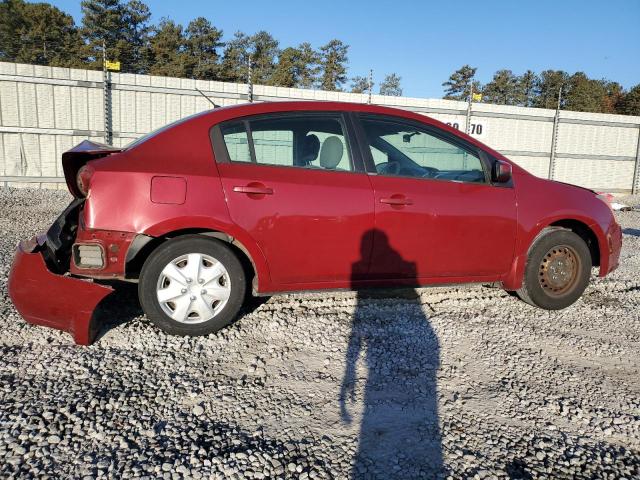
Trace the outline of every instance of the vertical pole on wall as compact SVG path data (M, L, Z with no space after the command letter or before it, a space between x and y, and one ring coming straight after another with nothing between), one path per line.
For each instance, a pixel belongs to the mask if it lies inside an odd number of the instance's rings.
M562 91L562 85L559 90L558 97L557 106L554 118L553 126L551 147L549 167L548 175L548 179L553 179L554 177L555 162L556 156L557 139L558 129L560 121L560 111Z
M639 126L638 137L634 173L633 181L632 186L632 194L636 194L640 193L640 128Z
M472 97L473 99L473 81L470 82L470 87L468 99L468 103L466 117L465 133L468 134L470 133L471 123Z
M247 76L248 92L248 100L251 104L253 101L253 93L252 72L252 62L251 58L249 58L248 63L248 72Z
M368 90L368 99L367 103L371 105L372 97L373 77L373 71L371 68L369 73Z
M106 44L104 39L102 44L103 54L103 91L104 113L104 140L106 144L111 145L112 143L111 107L111 94L110 73L107 68L107 63Z

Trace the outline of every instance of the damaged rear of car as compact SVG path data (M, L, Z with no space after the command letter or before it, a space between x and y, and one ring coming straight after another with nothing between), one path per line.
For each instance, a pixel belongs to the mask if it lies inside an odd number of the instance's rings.
M63 154L63 165L68 188L75 198L50 227L46 234L40 235L30 240L23 241L18 245L8 283L9 294L18 311L29 323L46 326L66 331L72 334L77 344L87 345L91 343L99 329L94 320L94 313L99 303L113 291L111 287L69 275L74 251L79 252L81 247L74 244L77 238L82 209L85 201L86 188L83 192L83 182L87 182L87 161L121 151L112 147L91 142L85 141L73 149Z

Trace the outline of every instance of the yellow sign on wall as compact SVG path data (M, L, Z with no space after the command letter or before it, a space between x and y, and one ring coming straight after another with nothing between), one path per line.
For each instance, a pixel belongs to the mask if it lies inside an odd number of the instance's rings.
M478 102L482 100L482 94L480 93L473 93L472 98L473 101L477 101Z
M120 71L120 62L118 61L110 62L112 61L105 61L105 67L107 70L116 71Z

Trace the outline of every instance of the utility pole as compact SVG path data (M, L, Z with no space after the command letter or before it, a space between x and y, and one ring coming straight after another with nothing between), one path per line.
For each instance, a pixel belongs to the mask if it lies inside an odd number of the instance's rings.
M372 100L372 96L373 78L373 71L371 68L369 73L368 90L368 104L371 104Z
M562 87L561 85L558 94L558 98L556 112L554 118L551 147L549 167L548 175L548 179L554 179L554 174L555 164L557 143L558 129L560 121L560 113L562 93Z
M102 43L103 57L103 80L104 124L104 140L107 145L112 145L111 102L111 92L110 73L107 67L107 62L106 43L104 38Z

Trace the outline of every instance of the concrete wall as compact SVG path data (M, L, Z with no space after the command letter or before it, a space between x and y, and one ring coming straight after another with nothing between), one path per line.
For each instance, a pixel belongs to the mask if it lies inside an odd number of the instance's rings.
M37 184L44 187L63 188L60 158L63 152L86 138L102 142L105 134L102 72L0 62L0 183L11 185ZM556 130L555 162L552 175L555 179L600 190L631 190L635 180L639 187L638 156L640 129L640 117L561 111ZM222 106L247 102L247 85L240 84L140 75L111 73L111 100L113 144L122 146L141 135L177 119L212 107L196 88ZM473 103L470 123L471 134L518 163L535 175L548 177L553 140L555 111L549 110ZM455 101L373 95L372 102L418 112L465 129L467 104ZM254 86L254 101L272 101L298 99L367 102L367 95L276 87Z

